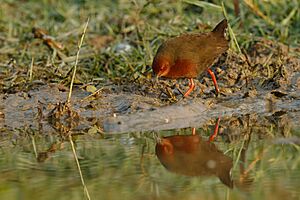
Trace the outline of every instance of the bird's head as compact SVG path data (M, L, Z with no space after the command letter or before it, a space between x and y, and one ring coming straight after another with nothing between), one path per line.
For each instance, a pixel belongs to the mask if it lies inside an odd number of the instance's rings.
M169 60L164 57L158 57L160 58L155 58L152 65L153 71L158 77L162 77L167 75L169 73L171 66Z

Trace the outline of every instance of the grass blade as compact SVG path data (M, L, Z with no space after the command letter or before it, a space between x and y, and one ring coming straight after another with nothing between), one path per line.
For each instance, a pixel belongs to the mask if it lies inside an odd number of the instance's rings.
M220 12L222 11L222 7L218 5L211 3L203 1L191 0L183 0L183 2L190 4L191 4L201 7L205 9L215 10Z
M75 77L78 63L80 51L86 32L89 22L89 18L88 18L83 31L78 47L78 52L77 50L76 58L74 66L73 73L71 81L70 88L67 101L69 103L71 99L72 91Z

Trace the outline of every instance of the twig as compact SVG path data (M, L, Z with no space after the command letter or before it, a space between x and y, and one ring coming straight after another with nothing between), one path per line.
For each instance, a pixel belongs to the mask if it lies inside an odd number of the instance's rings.
M76 163L79 173L83 188L88 200L90 200L91 199L89 193L89 192L85 184L82 173L79 161L78 160L77 153L76 155L76 150L74 146L74 143L73 142L71 133L69 133L69 141L71 145L73 154L75 159Z
M36 146L34 137L32 135L30 136L31 138L32 143L33 147L33 148L35 155L36 159L38 156Z
M73 73L71 82L70 87L70 88L67 101L68 103L70 102L72 93L73 85L75 78L77 68L79 57L80 50L83 43L83 42L86 32L89 22L89 18L88 18L83 31L80 42L78 46L78 50L76 55L76 59L75 61Z
M263 19L269 24L272 26L276 26L275 25L274 21L273 21L267 16L262 12L259 9L253 2L253 0L244 0L244 3L257 15Z
M244 136L242 143L242 144L241 148L240 148L236 159L233 166L232 170L235 170L237 166L237 165L239 162L241 155L243 149L245 144L245 137L247 136Z
M92 97L100 93L104 88L103 87L97 90L91 94L87 96L80 100L82 102L90 98L91 97Z
M231 38L233 39L235 46L240 54L242 53L241 49L240 48L234 33L231 27L230 23L228 23L228 29L230 37ZM227 20L228 20L228 17L227 12L225 8L223 1L222 4L222 10L224 15Z
M263 64L263 68L267 67L268 71L268 79L272 78L271 77L271 70L269 64L271 59L273 55L273 51L272 54L271 52L269 56L268 56Z
M32 57L31 63L29 71L29 80L31 83L32 79L33 71L34 57Z

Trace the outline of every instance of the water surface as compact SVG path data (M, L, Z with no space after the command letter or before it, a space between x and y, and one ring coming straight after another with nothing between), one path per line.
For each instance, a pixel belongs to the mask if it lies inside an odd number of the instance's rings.
M299 199L300 175L299 138L300 130L289 126L288 123L283 123L283 117L271 118L257 118L253 121L253 116L246 116L239 118L233 118L221 119L218 136L210 143L209 137L215 129L214 120L210 121L204 126L196 128L194 132L190 128L152 132L137 132L121 134L107 134L79 133L73 135L76 150L85 182L92 199L284 199ZM0 199L84 199L85 196L69 141L57 132L45 133L28 128L16 130L11 133L1 133L0 152L0 169L1 173L0 186Z

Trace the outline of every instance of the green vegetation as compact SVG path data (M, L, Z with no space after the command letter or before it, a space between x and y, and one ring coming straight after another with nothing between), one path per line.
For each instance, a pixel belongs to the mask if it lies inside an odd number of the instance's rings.
M16 1L4 0L0 6L0 91L11 92L27 89L36 84L53 82L62 83L69 87L71 76L71 70L74 64L79 39L84 25L89 16L90 22L79 60L75 83L105 83L109 80L134 79L145 76L149 69L153 56L157 48L165 38L187 32L200 32L209 31L223 16L221 1L214 0L210 3L193 0L177 1L160 1L156 0L148 1L105 1L85 1L81 0L65 1ZM299 0L286 1L258 1L242 0L240 4L240 17L235 16L233 1L225 1L224 6L231 26L241 48L247 49L251 43L261 37L287 44L293 48L299 46L300 22ZM56 42L63 45L65 49L49 48L40 39L36 39L32 33L33 26L48 31L48 36L53 36ZM29 70L32 66L32 76Z
M2 0L0 4L0 92L1 96L0 109L0 199L76 199L88 198L90 193L92 199L121 199L206 199L295 199L299 197L299 130L289 127L296 124L299 109L294 107L285 111L286 107L276 108L276 101L299 101L299 95L294 91L289 94L291 74L299 70L299 60L291 56L299 55L300 33L300 0L281 1L239 0L239 14L232 1L212 0L208 1L186 0L103 0L99 1L71 0L66 1L44 0ZM221 119L220 133L214 142L218 150L233 160L232 174L234 189L229 189L216 177L196 177L192 178L170 173L160 164L155 154L156 138L171 135L191 135L191 129L173 130L155 132L116 134L103 134L103 120L109 116L114 116L159 108L165 101L156 101L160 88L143 84L151 75L151 63L158 46L167 38L187 32L209 32L225 15L230 24L229 35L232 44L227 56L228 66L217 68L226 97L241 91L242 100L265 94L267 115L261 116L255 113ZM110 84L115 85L122 85L128 96L134 96L131 91L139 91L137 97L131 99L124 95L115 95L113 89L102 87ZM221 99L213 98L206 86L200 89L205 98L196 100L207 100L206 105L211 107ZM206 140L214 128L213 123L209 121L196 131ZM48 85L54 83L57 87L55 91L50 87L33 93L19 91L29 91L42 85ZM79 94L67 97L67 91L74 84L78 92L78 86L89 92L80 90ZM236 107L227 98L228 108ZM265 93L256 90L256 86L263 88ZM283 91L270 92L279 88ZM62 103L62 99L68 100L66 104ZM130 85L126 88L128 82L137 84ZM256 41L264 41L254 46ZM300 87L294 83L296 91ZM69 102L70 98L78 102ZM45 98L37 98L43 94Z

